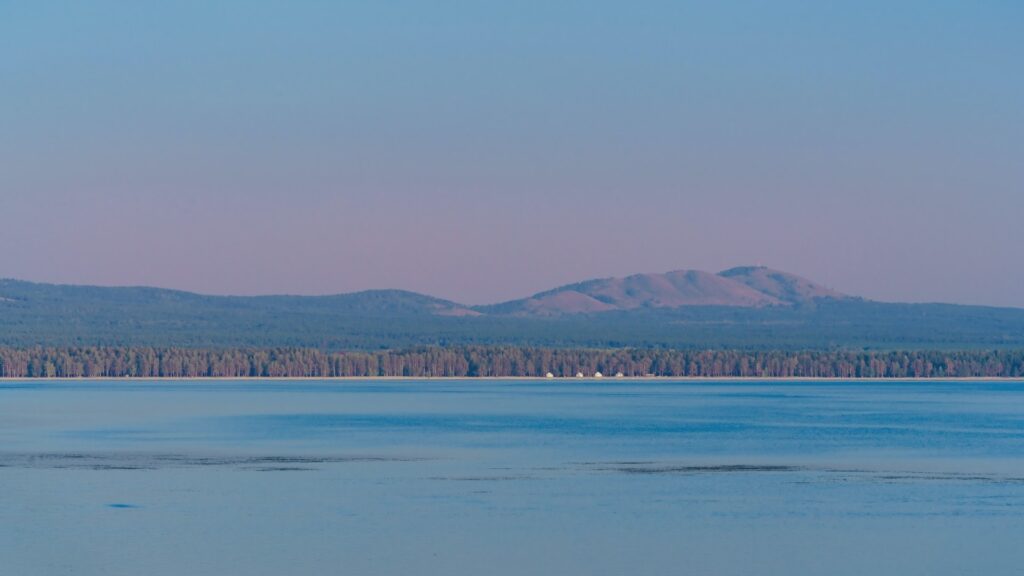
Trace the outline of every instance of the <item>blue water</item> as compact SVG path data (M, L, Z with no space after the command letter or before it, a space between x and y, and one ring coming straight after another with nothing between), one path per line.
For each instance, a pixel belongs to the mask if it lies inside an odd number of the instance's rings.
M0 382L0 574L11 575L552 574L987 574L1024 574L1024 384L1017 382L856 382L810 383L573 381L229 382Z

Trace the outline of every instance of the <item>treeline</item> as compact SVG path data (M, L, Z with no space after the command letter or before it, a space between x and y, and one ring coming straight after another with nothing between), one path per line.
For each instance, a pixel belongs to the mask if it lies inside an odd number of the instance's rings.
M853 378L1003 377L1024 377L1024 350L875 352L871 351L762 351L635 349L560 349L517 347L433 347L365 352L327 352L307 348L215 349L131 347L38 348L0 348L0 377L17 378L54 377L471 377L542 376L548 373L561 377L600 372L606 375L688 377L820 377Z

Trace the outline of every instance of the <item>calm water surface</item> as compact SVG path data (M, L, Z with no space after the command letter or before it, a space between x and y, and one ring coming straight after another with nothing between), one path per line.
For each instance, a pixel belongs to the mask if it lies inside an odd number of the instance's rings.
M41 575L528 574L1024 574L1024 383L752 383L521 381L284 382L26 382L0 382L0 575Z

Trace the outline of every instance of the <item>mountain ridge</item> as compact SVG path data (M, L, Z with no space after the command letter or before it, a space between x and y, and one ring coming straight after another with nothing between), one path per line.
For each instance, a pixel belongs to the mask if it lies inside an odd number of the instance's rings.
M757 267L744 267L715 274L687 270L590 280L542 292L528 298L475 308L447 300L403 290L374 290L326 296L219 296L147 287L105 287L45 284L0 279L0 346L32 347L41 346L309 347L325 350L379 350L413 346L500 345L564 348L837 349L965 349L1024 348L1024 309L942 304L883 303L847 296L788 273Z
M555 316L641 309L669 309L698 306L751 307L808 305L819 299L843 300L850 297L793 274L759 266L746 266L729 269L716 274L697 270L678 270L662 273L642 273L621 277L595 278L550 289L524 298L486 305L471 306L421 293L398 289L376 289L325 295L267 295L245 296L208 295L188 291L144 286L104 286L37 283L12 279L0 279L0 304L17 302L26 297L39 297L41 291L52 299L75 292L77 296L103 301L126 298L135 302L160 301L183 303L201 300L208 302L232 300L240 304L265 302L286 303L301 300L314 307L326 306L361 314L431 314L445 316L511 315L516 316Z
M666 308L670 309L691 306L758 307L773 306L796 306L807 305L821 299L844 300L852 297L793 274L759 266L747 266L728 269L717 274L696 270L677 270L664 273L647 273L588 280L563 286L538 293L526 298L473 308L485 313L527 316L533 315L548 316L583 313L596 313L623 310Z

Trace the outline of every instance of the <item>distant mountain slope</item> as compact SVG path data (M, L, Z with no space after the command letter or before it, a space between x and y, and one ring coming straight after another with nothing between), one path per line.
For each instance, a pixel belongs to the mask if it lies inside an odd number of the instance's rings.
M497 345L608 348L853 349L963 349L1024 348L1024 309L928 304L879 303L848 297L789 274L762 268L739 268L717 274L683 271L587 281L545 292L523 300L472 309L453 302L401 290L378 290L331 296L209 296L174 290L39 284L0 279L0 346L58 346L311 347L330 350L398 348L425 345Z
M41 284L12 280L0 280L0 345L127 345L233 346L252 345L337 346L367 348L383 347L404 339L409 326L425 326L451 318L479 315L476 311L445 300L401 290L376 290L332 296L209 296L180 291L142 287L105 287Z
M257 305L266 304L274 306L319 310L356 315L407 316L414 315L465 316L476 316L480 313L462 305L446 300L404 290L387 289L383 290L370 290L346 294L326 296L263 296L249 297L251 304ZM248 297L230 297L236 300L243 300Z
M555 315L630 310L641 308L674 308L694 306L760 307L769 306L786 306L804 304L820 299L844 299L845 295L825 288L798 276L761 267L733 268L718 275L696 270L682 270L659 274L637 274L622 278L604 278L564 286L523 299L490 306L478 307L481 312L496 314L555 316Z
M765 267L738 267L720 272L719 276L742 283L762 294L766 295L788 304L801 304L820 299L846 299L851 297L844 294L817 284L799 276Z
M79 310L97 310L111 307L131 306L138 309L155 308L164 310L171 309L205 308L231 310L258 309L283 312L301 310L361 315L406 316L411 315L434 315L453 316L478 315L475 311L453 302L404 290L370 290L345 294L322 296L273 295L269 296L211 296L176 290L146 287L111 287L41 284L2 278L0 282L0 301L13 305L21 304L36 305L73 306Z

